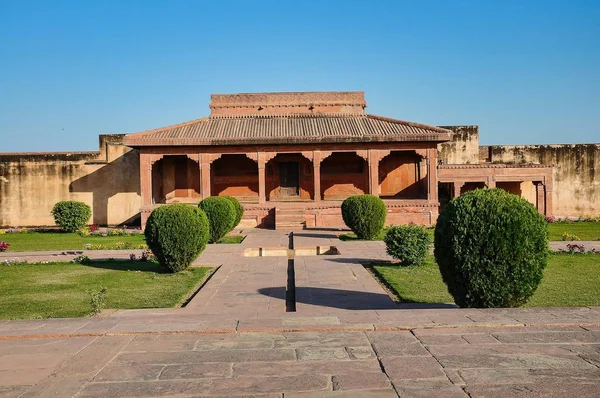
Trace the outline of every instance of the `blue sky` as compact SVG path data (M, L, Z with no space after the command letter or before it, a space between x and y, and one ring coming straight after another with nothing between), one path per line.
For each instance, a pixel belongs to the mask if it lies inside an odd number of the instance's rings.
M207 116L210 93L282 91L324 91L365 90L369 113L434 125L479 124L481 144L534 144L600 141L600 27L600 1L539 1L529 0L415 1L393 0L218 1L150 0L56 1L0 0L0 152L27 151L97 150L97 134L135 132Z

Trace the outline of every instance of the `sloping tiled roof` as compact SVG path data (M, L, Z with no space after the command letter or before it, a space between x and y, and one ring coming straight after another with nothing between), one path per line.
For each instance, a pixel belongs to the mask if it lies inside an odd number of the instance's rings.
M208 117L180 124L128 135L124 139L124 144L132 147L149 146L231 145L254 144L321 143L366 142L447 141L452 137L452 131L441 128L371 115L313 114L292 114L288 115L237 115L229 117Z

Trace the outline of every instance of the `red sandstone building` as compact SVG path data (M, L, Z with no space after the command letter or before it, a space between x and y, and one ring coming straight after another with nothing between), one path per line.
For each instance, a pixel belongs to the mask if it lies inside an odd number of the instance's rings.
M286 93L211 95L210 116L180 124L128 135L124 138L124 144L139 150L142 206L141 211L143 226L153 208L166 203L198 203L202 198L214 195L229 195L238 198L245 207L244 225L289 229L343 226L340 209L343 199L351 195L366 193L380 196L386 203L388 210L387 224L415 223L428 225L435 222L442 202L465 191L479 187L500 187L515 193L522 181L532 181L536 187L536 206L541 213L551 214L552 167L539 165L517 166L486 164L438 165L438 145L452 139L453 132L448 129L366 114L364 92L302 92Z

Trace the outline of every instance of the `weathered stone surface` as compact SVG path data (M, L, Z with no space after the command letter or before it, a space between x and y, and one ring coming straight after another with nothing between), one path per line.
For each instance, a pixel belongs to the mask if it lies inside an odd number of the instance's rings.
M255 350L236 350L225 349L221 350L194 351L168 352L154 352L124 353L115 358L114 363L123 365L134 364L189 364L205 362L242 362L265 361L277 361L296 360L295 350L287 349Z
M368 346L370 345L369 341L363 332L321 332L317 333L295 332L293 333L284 333L285 339L275 341L274 344L275 348L302 347L307 347L321 345L329 347L362 346Z
M351 360L352 359L364 359L371 358L375 356L375 354L369 345L364 347L346 347L346 350Z
M423 336L419 337L420 342L425 345L461 345L468 344L466 340L461 337L463 336L457 335L430 335L428 336Z
M215 379L201 379L190 381L176 381L172 380L164 381L132 382L106 383L92 383L86 386L78 396L83 397L121 397L125 396L132 397L151 397L169 395L194 395L201 391L204 395L225 395L233 391L239 391L248 394L293 391L322 390L328 387L330 381L328 377L312 375L300 375L291 377L246 377Z
M131 364L133 365L119 366L114 366L110 365L104 368L94 379L95 382L108 381L139 381L156 380L164 367L163 365L149 365L145 364L143 365Z
M332 348L321 346L317 347L307 347L297 348L296 350L299 360L323 360L344 359L348 359L348 355L345 349L341 347L336 347Z
M438 378L446 378L444 371L438 362L433 357L384 357L381 361L386 373L394 383L396 380L415 379Z
M459 387L454 385L447 380L404 380L400 381L394 381L394 384L401 397L428 398L466 398L469 396Z
M494 337L490 334L465 334L467 335L462 335L461 337L470 344L499 344L500 342Z
M536 344L483 344L481 345L469 344L456 346L452 345L436 345L428 347L429 351L435 356L466 355L481 355L486 354L490 355L497 354L540 354L562 356L566 356L574 354L566 346L560 346Z
M235 363L233 366L233 373L235 377L242 376L253 376L257 375L268 376L284 376L288 375L309 374L332 375L354 372L381 372L378 360L372 359L370 360L356 360L352 361L344 360L295 361L277 362L261 362Z
M370 389L384 389L390 387L390 382L386 375L380 372L351 372L339 375L334 375L332 378L333 389L336 390Z
M328 391L306 392L289 393L285 394L285 398L397 398L397 394L391 389L383 389L381 390L365 390L343 391Z
M485 384L483 385L503 384L551 383L574 382L600 383L600 369L567 369L561 368L559 369L461 369L459 372L462 378L470 385Z
M537 397L552 398L576 397L581 398L597 398L600 394L600 383L592 383L588 384L576 383L545 383L541 384L524 384L502 385L482 385L466 386L466 392L473 398L493 397L512 398L520 398L524 396L533 398Z
M578 332L550 332L528 333L498 333L494 335L501 343L541 343L548 344L581 342L590 343L596 343L600 342L600 332L589 332L582 331Z
M231 377L232 373L232 363L220 363L200 363L181 365L166 365L159 376L159 380L178 379L194 379L212 377Z
M464 355L438 356L437 358L442 365L446 368L528 368L533 369L537 368L568 369L591 369L596 368L577 356L564 357L534 354L499 354L497 355Z

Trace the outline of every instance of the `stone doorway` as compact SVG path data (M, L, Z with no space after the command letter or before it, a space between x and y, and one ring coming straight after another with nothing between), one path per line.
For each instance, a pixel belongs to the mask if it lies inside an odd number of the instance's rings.
M283 162L279 164L279 175L280 195L282 198L291 197L298 197L300 192L299 177L299 166L298 162Z

